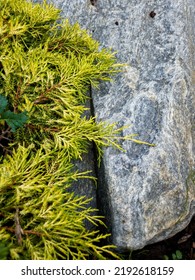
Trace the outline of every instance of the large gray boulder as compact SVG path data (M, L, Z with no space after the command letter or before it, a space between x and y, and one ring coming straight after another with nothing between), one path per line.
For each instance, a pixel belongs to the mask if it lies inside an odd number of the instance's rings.
M70 19L72 23L79 22L81 26L89 31L102 47L110 47L117 52L118 61L126 63L123 72L114 78L114 82L101 84L100 89L92 92L94 108L97 119L112 122L116 122L120 125L131 125L128 129L124 130L122 135L137 133L140 140L156 144L155 147L137 144L130 141L122 141L121 144L126 153L110 147L105 150L101 168L99 172L99 207L107 218L108 223L112 232L112 240L121 250L140 249L146 245L169 238L186 227L195 213L195 184L190 175L194 167L195 141L194 129L195 123L194 111L195 105L195 9L194 0L98 0L94 1L84 0L52 0L54 4L62 10L62 16Z

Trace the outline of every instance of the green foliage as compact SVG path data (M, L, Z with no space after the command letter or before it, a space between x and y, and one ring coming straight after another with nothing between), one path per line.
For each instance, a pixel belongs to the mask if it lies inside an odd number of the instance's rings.
M3 243L0 243L0 260L6 260L9 253L9 249L7 245Z
M0 115L4 112L8 104L8 102L6 98L0 95Z
M182 252L180 250L176 250L176 252L172 254L172 259L175 260L181 260L183 257Z
M118 258L113 252L113 245L101 245L101 241L108 237L97 230L87 230L84 226L86 219L95 225L102 224L101 217L95 216L96 209L88 208L89 200L84 197L79 197L68 191L72 182L81 178L91 178L88 171L81 173L73 171L73 162L77 159L82 159L82 154L86 153L90 142L95 142L99 156L99 162L102 155L102 147L110 145L120 148L116 140L122 128L116 129L114 124L96 123L93 117L84 117L86 110L85 103L88 98L87 93L90 87L98 87L99 81L109 81L111 75L119 71L121 65L117 64L114 54L106 49L100 49L98 43L76 24L72 26L67 20L63 21L59 16L60 11L45 2L41 5L22 0L5 0L0 2L0 89L1 103L0 112L2 120L0 134L0 145L3 150L0 166L0 244L7 244L3 248L3 258L16 259L86 259L91 257L99 259L110 258ZM125 138L138 142L131 135ZM5 110L9 104L9 111Z
M167 260L171 259L174 260L182 260L183 259L183 255L181 251L180 250L176 250L174 254L173 252L171 255L171 258L170 258L166 255L164 255L164 259Z
M91 256L95 257L99 259L105 259L104 254L107 253L114 257L118 257L111 250L112 246L99 246L99 242L108 236L97 233L99 231L87 231L84 225L86 219L95 225L102 223L100 217L91 214L96 210L86 207L89 201L84 197L77 197L72 193L68 192L68 188L72 181L87 176L87 173L71 173L72 164L63 157L63 153L56 153L56 151L47 152L44 146L40 149L35 151L32 143L28 148L19 145L18 149L13 151L12 155L6 157L0 167L0 197L1 205L0 216L2 217L0 223L0 242L10 240L10 244L9 258L14 259L85 259Z
M100 80L110 80L109 75L117 72L120 65L116 64L114 54L108 50L102 49L100 52L98 43L89 36L86 31L80 29L78 24L71 26L67 20L59 23L58 17L59 11L52 6L44 3L42 7L22 0L13 1L7 0L0 4L0 12L2 36L0 38L1 43L0 48L0 94L7 96L14 109L14 112L27 112L29 117L28 125L18 131L15 136L15 143L22 141L27 145L32 142L36 143L38 148L40 144L47 140L48 146L62 148L69 158L81 158L83 153L87 151L89 141L94 141L98 147L98 151L101 153L103 145L110 145L112 141L111 137L117 133L114 129L114 125L106 125L103 123L96 124L93 118L87 119L82 117L87 109L83 106L87 98L86 92L90 86L97 86Z
M100 80L110 80L109 75L117 72L120 65L116 64L114 54L105 49L99 50L99 45L83 30L76 24L72 26L66 21L62 21L59 17L59 11L45 2L41 5L36 5L24 0L6 0L0 2L0 93L1 103L0 112L2 121L1 125L0 144L5 150L2 156L0 166L0 241L2 252L2 258L15 259L86 259L90 258L103 259L108 257L117 258L113 251L113 245L101 245L102 240L106 239L108 235L99 233L98 225L103 223L101 217L95 215L98 210L89 208L89 200L84 197L79 197L69 191L72 182L81 178L91 178L88 171L81 173L73 170L73 160L82 159L82 155L86 152L90 142L95 142L99 155L99 161L102 154L102 147L111 144L119 148L114 138L120 129L116 130L114 124L96 123L93 117L88 118L84 117L86 109L87 92L90 86L97 87ZM85 227L86 219L98 229L88 231Z
M10 110L6 110L8 103L7 99L4 96L0 95L0 123L6 121L6 122L10 127L12 132L15 132L17 128L19 128L23 126L27 121L28 118L26 112L18 113L11 112Z

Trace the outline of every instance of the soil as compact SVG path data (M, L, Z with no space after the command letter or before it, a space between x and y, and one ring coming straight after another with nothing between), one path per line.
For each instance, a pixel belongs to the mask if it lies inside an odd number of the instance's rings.
M160 260L167 259L171 260L176 259L191 260L195 260L195 216L194 216L189 225L182 231L173 237L164 241L159 242L155 244L149 245L140 250L134 251L131 256L131 259L136 260Z

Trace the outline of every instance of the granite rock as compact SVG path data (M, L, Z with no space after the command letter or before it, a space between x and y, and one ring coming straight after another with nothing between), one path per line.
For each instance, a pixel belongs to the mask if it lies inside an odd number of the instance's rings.
M194 130L195 118L194 112L195 104L195 28L195 11L194 0L148 0L98 0L94 1L82 0L51 0L55 5L62 10L62 16L68 18L72 23L79 22L81 26L89 31L95 39L100 42L101 47L110 47L117 52L118 61L126 63L123 72L117 75L111 83L102 83L99 90L92 91L94 108L97 119L112 122L116 122L120 125L130 125L130 127L122 132L122 135L137 133L140 140L155 143L155 147L137 144L130 141L122 141L121 144L127 153L116 150L112 147L106 148L98 176L99 182L99 207L107 218L108 224L112 233L112 240L121 251L140 249L146 245L169 238L186 227L195 213L195 183L189 176L194 167L195 141L195 134Z

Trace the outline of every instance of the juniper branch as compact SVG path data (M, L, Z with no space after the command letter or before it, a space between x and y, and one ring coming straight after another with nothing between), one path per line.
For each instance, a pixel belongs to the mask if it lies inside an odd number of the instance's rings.
M21 234L26 235L31 235L31 234L39 237L46 236L46 234L44 233L39 232L31 230L22 230L23 233ZM0 226L0 230L6 230L12 233L16 234L16 229L12 227L4 226Z

